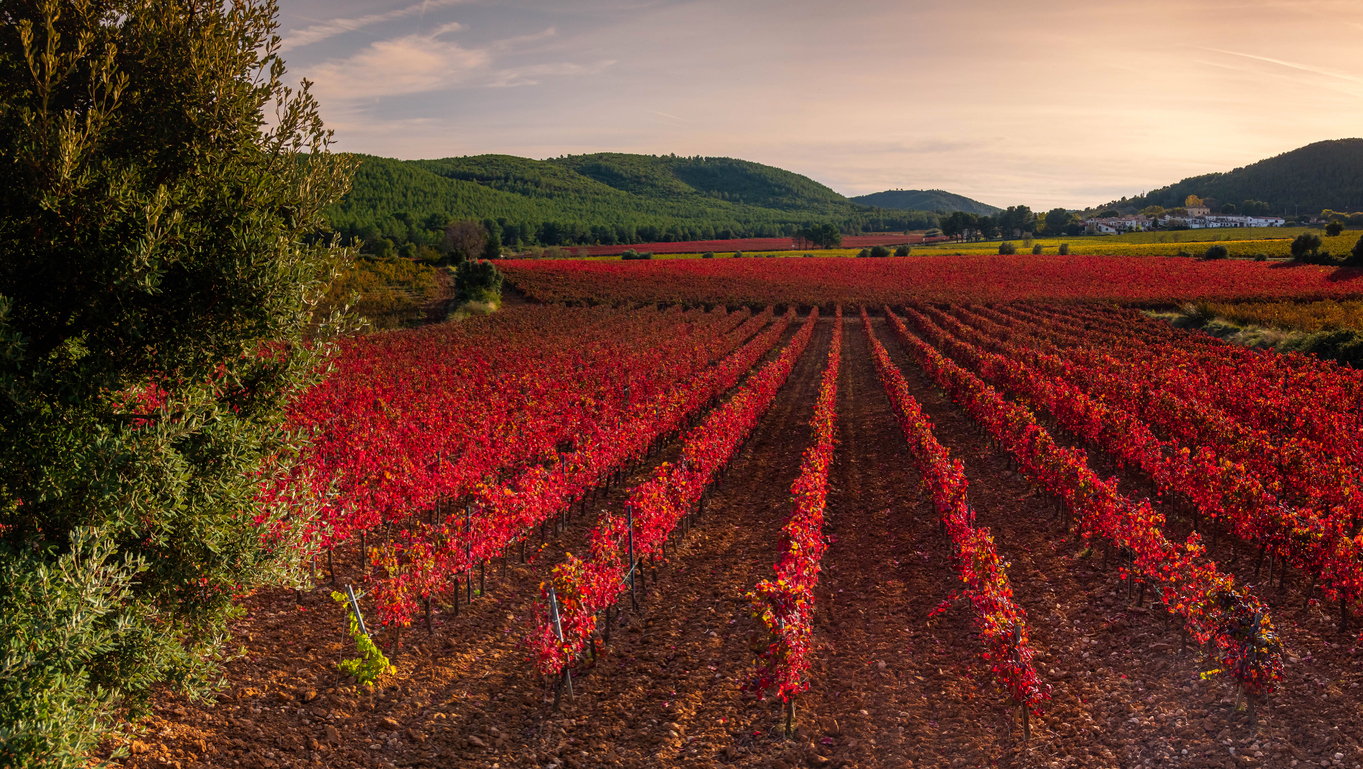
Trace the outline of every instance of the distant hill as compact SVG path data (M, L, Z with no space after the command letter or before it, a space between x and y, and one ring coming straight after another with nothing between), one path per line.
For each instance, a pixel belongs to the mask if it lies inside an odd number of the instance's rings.
M1352 138L1319 142L1231 171L1192 177L1134 198L1114 202L1108 205L1140 209L1152 205L1168 207L1181 206L1190 194L1240 206L1246 199L1267 202L1270 213L1289 216L1296 211L1315 214L1326 208L1342 211L1363 211L1363 139Z
M334 230L372 243L384 237L398 244L434 245L439 242L445 222L463 219L494 219L501 225L506 243L553 245L630 243L782 236L805 224L832 223L847 231L902 231L936 227L937 214L923 211L887 210L859 204L804 176L777 168L737 159L602 153L537 161L503 154L407 161L371 156L356 156L361 162L348 197L327 211Z
M959 211L981 215L994 215L1002 209L959 195L941 190L891 190L850 198L853 202L885 209L898 210L938 211L948 213Z

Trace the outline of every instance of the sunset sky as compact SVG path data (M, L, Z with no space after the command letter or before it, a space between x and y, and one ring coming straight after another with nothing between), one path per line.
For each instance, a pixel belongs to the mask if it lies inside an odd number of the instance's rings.
M311 78L341 149L408 159L501 152L537 158L602 151L739 157L803 173L848 196L894 188L942 188L997 205L1085 207L1203 173L1225 171L1316 141L1363 135L1363 3L1355 0L1212 2L1003 2L996 0L929 2L770 0L569 0L565 2L448 0L280 0L285 55L292 75Z

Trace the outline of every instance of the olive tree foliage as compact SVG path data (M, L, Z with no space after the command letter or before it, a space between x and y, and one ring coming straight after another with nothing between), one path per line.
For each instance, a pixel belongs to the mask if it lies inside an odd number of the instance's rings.
M330 139L307 87L286 87L273 0L0 0L0 661L0 766L79 766L91 748L144 713L152 690L163 685L200 697L217 685L234 598L260 584L297 582L313 503L260 492L289 472L306 435L286 425L286 402L324 373L331 347L322 340L340 317L321 323L321 336L304 337L315 306L348 253L318 243L323 209L348 189L352 163L328 152Z

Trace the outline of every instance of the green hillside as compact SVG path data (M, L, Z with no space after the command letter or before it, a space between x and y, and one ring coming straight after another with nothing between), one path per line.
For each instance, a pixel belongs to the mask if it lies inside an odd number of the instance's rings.
M849 198L855 203L892 210L910 210L933 211L948 213L959 211L980 215L993 215L999 213L1002 209L959 195L941 190L891 190Z
M1167 207L1181 206L1189 194L1239 206L1246 200L1267 202L1268 211L1276 215L1315 214L1326 208L1338 211L1363 211L1363 139L1354 138L1319 142L1225 173L1215 173L1189 178L1138 197L1108 204L1139 208L1151 205Z
M773 167L736 159L602 153L541 161L504 155L491 155L409 161L363 155L348 198L328 212L336 232L373 244L385 238L397 244L438 245L446 223L463 219L496 220L508 245L542 245L605 244L782 236L810 223L833 223L845 232L898 231L936 227L937 214L920 211L885 210L856 203L806 177Z

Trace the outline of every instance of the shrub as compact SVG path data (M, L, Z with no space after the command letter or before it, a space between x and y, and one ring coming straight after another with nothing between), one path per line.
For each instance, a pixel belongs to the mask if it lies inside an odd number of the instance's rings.
M1333 237L1338 236L1343 232L1344 226L1342 222L1335 220L1337 221L1332 221L1326 226L1325 231L1327 235Z
M1224 259L1229 257L1229 250L1224 244L1215 244L1206 249L1204 253L1204 259L1211 260L1215 260Z
M495 306L500 304L503 277L495 265L488 261L469 261L460 264L455 270L456 303L461 304L469 302L489 303Z
M872 255L870 249L864 248L857 254L857 258L868 258Z
M1070 251L1069 243L1063 243L1059 245L1058 254L1063 255L1069 255Z
M870 256L873 258L885 258L891 256L891 250L884 246L876 245L870 251Z
M703 259L712 259L715 257L715 253L712 251L708 251L703 253L701 257Z
M1016 246L1011 242L1005 241L1000 243L998 251L999 255L1012 255L1016 253Z
M1181 248L1176 254L1176 256L1181 257L1190 257L1193 255L1185 249Z
M733 254L733 258L743 258L744 254L741 250L739 251L735 251Z
M1290 252L1294 260L1301 261L1308 261L1317 254L1322 244L1322 240L1319 236L1309 233L1303 233L1294 240L1290 247Z
M895 252L895 256L900 257L905 257L910 255L911 249L909 245L900 245Z
M639 252L634 249L627 249L621 256L621 260L651 260L654 255L650 252Z
M1255 262L1264 262L1268 260L1267 254L1261 252L1255 254L1253 258Z
M1035 255L1039 255L1043 253L1043 246L1039 243L1035 243L1032 248L1031 253Z
M806 258L813 258L815 254L809 253L805 253L803 256Z

